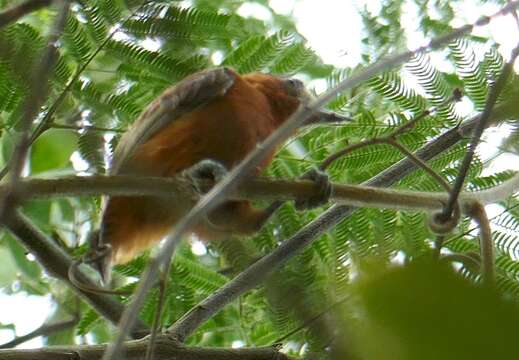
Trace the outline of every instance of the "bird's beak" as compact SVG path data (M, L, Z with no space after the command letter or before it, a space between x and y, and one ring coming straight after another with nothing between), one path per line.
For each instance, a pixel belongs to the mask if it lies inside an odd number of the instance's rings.
M306 120L303 126L316 124L339 123L353 121L351 118L344 116L338 114L330 111L320 110L315 113ZM314 97L307 91L303 89L298 97L301 105L308 105Z
M346 122L353 121L353 119L336 113L322 110L316 113L309 118L305 123L305 125L319 124L336 123L341 123Z

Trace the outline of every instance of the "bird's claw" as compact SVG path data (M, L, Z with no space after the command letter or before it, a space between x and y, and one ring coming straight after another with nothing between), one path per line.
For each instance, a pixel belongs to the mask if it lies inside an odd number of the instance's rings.
M210 189L226 175L228 171L221 163L210 159L206 159L199 162L184 171L184 173L191 181L195 189L199 194L203 194L207 193Z
M112 248L110 244L104 244L100 243L99 238L99 232L95 231L90 234L88 241L90 244L90 249L83 257L83 262L89 265L95 269L99 274L104 285L110 283L110 269L112 254Z
M318 193L308 198L304 199L299 199L295 201L295 206L297 210L302 210L309 209L321 206L327 203L332 195L332 187L329 178L328 174L318 169L312 168L300 177L301 180L309 180L313 181L318 189Z

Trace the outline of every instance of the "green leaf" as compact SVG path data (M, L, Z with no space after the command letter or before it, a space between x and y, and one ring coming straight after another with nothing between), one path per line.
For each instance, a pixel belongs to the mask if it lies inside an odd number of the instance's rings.
M3 238L11 255L12 259L16 264L17 268L26 276L30 279L38 279L41 275L41 268L37 262L29 260L27 256L28 254L27 250L19 244L20 243L9 234L4 233Z
M36 174L51 170L55 170L70 166L70 158L76 147L77 141L77 137L73 132L66 130L48 130L41 136L38 139L32 147L31 166L31 171Z
M517 303L504 298L492 289L476 285L454 273L454 271L446 266L430 263L413 263L403 267L397 267L373 276L362 282L361 289L362 302L367 317L360 326L364 329L362 343L366 358L391 359L457 359L484 360L489 358L502 359L514 358L516 352L514 336L516 325L519 320L519 309Z
M9 247L1 246L0 249L0 259L3 259L0 263L0 288L10 288L16 279L17 275L17 265L12 255L12 252Z

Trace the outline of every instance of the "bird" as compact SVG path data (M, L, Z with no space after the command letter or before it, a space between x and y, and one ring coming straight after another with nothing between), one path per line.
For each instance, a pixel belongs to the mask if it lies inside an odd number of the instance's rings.
M259 72L241 75L229 67L220 67L194 73L166 90L147 107L122 137L115 149L108 174L162 177L174 177L185 171L201 174L208 170L224 172L234 167L294 113L301 104L306 104L311 98L301 80L271 75ZM127 262L141 252L161 240L181 217L186 214L191 205L167 198L147 196L113 196L105 198L98 235L93 243L93 248L108 250L96 267L105 281L109 278L111 265ZM226 201L208 215L206 220L189 230L205 241L218 240L230 235L246 235L258 232L280 204L275 204L263 209L254 208L250 201ZM311 117L306 123L337 122L346 119L332 112L320 111ZM266 159L250 175L258 175L272 160L275 153L274 148Z

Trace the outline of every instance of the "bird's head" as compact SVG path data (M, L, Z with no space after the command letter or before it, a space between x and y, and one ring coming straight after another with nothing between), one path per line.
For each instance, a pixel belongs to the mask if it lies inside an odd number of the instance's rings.
M302 80L291 78L281 77L259 73L255 73L243 76L247 81L265 94L269 101L274 115L280 123L288 119L297 109L301 105L308 105L314 97L306 88ZM305 121L305 125L324 123L338 123L352 120L349 118L329 111L319 110Z

